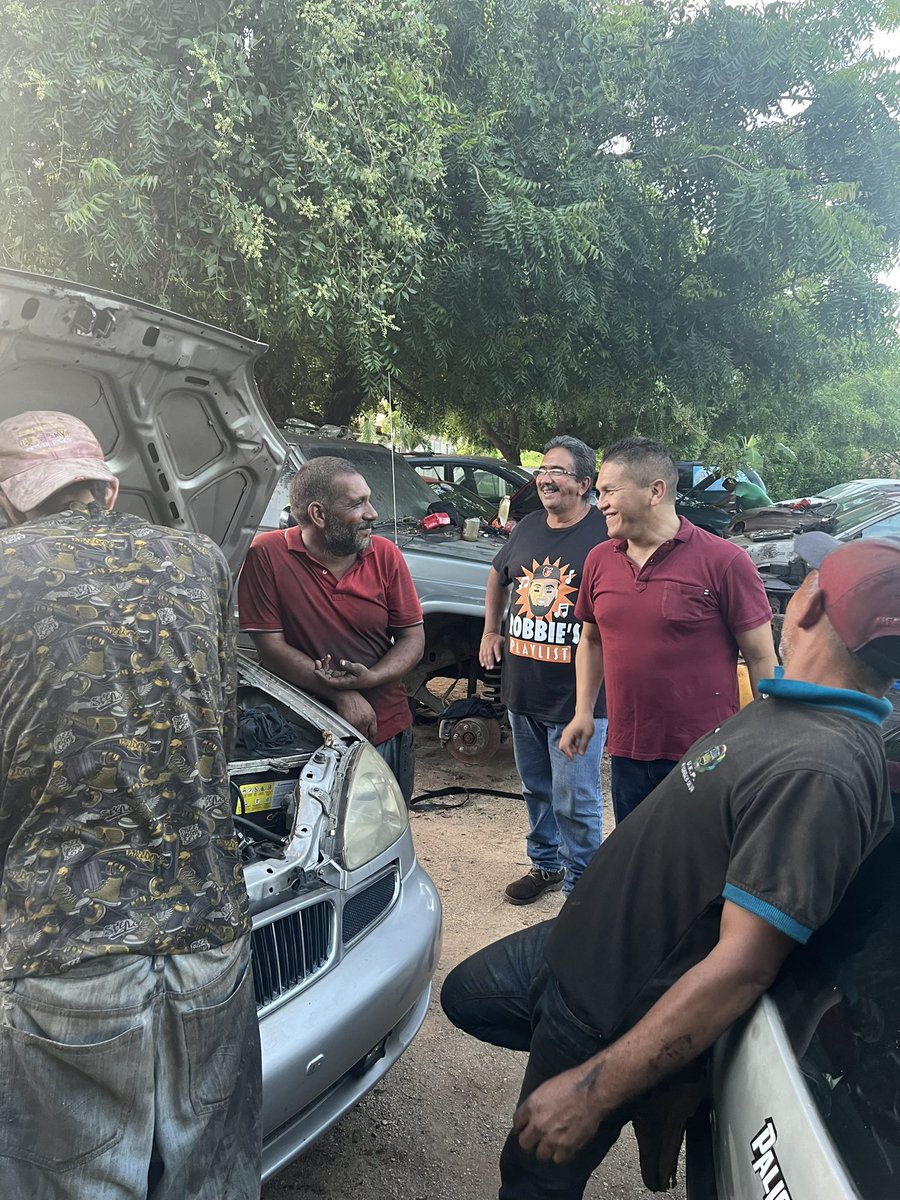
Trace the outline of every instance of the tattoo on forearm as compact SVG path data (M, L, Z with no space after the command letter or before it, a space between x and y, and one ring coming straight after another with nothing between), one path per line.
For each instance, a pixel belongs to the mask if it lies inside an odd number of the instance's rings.
M654 1058L650 1062L651 1069L660 1073L665 1074L679 1066L692 1060L695 1056L693 1037L689 1034L685 1034L670 1043L665 1044Z
M587 1073L579 1082L577 1086L577 1091L588 1092L592 1091L596 1083L603 1071L603 1063L601 1062L592 1067Z

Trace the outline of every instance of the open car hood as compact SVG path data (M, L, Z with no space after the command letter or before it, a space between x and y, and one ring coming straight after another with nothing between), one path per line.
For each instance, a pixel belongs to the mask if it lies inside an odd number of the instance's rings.
M94 432L121 487L116 508L143 516L154 523L206 533L221 546L234 572L240 567L276 482L287 447L262 406L252 367L266 346L139 301L56 279L0 269L0 420L34 408L61 411L80 417Z

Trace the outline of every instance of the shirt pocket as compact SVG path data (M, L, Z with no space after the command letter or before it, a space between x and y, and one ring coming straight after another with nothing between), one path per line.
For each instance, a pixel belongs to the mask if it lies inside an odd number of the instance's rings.
M675 622L694 622L709 619L715 616L718 610L716 600L710 589L695 585L667 582L664 586L661 609L663 618Z

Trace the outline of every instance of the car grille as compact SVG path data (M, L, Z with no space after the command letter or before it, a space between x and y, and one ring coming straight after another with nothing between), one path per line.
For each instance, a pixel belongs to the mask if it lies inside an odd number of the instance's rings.
M379 879L349 899L344 906L342 924L342 939L344 946L354 939L376 920L390 905L396 892L398 875L393 871Z
M293 911L252 931L254 985L257 1010L265 1008L291 990L315 976L326 966L331 956L334 926L334 906L326 900Z

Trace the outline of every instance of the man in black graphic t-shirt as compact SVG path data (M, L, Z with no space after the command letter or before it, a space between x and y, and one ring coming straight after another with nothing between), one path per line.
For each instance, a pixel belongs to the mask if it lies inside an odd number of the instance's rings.
M524 877L509 884L504 892L509 903L528 904L549 890L569 892L599 846L602 834L599 764L605 738L606 716L602 693L594 710L596 738L584 759L567 760L559 750L559 735L574 713L574 655L582 627L574 616L583 565L588 552L607 536L604 518L587 500L597 461L594 452L578 439L562 435L548 442L535 483L544 508L521 521L494 560L487 587L485 628L480 651L481 665L489 669L503 658L502 697L509 711L516 759L529 819L527 850L533 867ZM505 639L499 630L511 587Z

